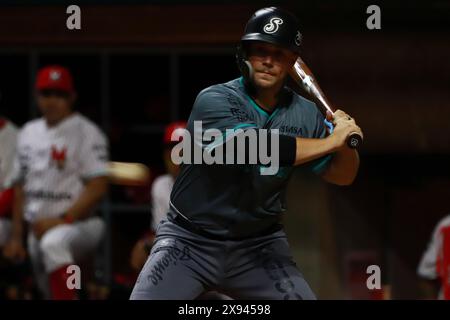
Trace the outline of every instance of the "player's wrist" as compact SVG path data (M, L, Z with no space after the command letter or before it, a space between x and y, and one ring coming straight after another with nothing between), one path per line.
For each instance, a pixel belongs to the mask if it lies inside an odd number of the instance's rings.
M339 140L336 134L332 134L325 138L327 141L330 149L330 153L335 153L333 152L339 151L340 147L340 145Z
M71 213L66 213L62 216L62 220L63 220L65 224L70 224L74 223L76 219L75 218Z

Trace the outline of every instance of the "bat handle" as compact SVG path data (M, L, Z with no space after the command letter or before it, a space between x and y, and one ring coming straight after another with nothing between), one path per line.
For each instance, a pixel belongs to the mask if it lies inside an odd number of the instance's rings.
M355 149L359 148L363 140L361 136L357 133L351 133L347 139L347 144L349 148Z

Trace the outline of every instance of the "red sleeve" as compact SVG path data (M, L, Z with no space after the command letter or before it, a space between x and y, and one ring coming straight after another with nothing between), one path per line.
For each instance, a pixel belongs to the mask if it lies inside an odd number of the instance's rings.
M7 189L0 192L0 217L4 217L9 216L12 210L12 205L14 196L14 192L12 188L11 189Z
M442 282L442 289L443 297L446 301L450 299L450 226L443 226L440 231L442 237L442 241L438 256L438 259L436 265L438 274L440 275Z

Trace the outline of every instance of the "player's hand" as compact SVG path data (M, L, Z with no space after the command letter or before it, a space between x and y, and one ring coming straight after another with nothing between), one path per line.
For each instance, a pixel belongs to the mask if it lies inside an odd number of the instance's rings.
M355 119L352 118L347 114L341 110L337 110L334 114L332 120L335 127L333 133L329 137L333 142L335 149L339 150L343 148L348 146L346 141L350 134L356 133L363 137L362 129L356 124Z
M3 254L5 258L18 262L20 262L24 260L26 256L26 252L21 240L16 239L12 238L5 246L3 250Z
M332 122L335 126L341 121L349 120L351 119L355 120L345 112L339 109L332 114L328 111L327 112L327 120Z
M38 220L32 224L32 230L37 239L39 239L50 229L58 225L64 224L65 223L63 219L58 217L54 217L56 218L46 218Z
M139 240L135 245L132 250L130 258L130 264L133 269L134 270L138 272L141 270L145 263L149 255L149 251L145 248L149 245L147 244L152 243L154 236L150 236Z

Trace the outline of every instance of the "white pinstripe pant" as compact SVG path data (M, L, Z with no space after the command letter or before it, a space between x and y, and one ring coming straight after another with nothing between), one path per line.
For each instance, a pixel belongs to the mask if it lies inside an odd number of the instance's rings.
M89 254L92 254L98 246L103 236L105 227L103 220L98 217L93 217L71 224L59 225L47 231L39 241L31 231L28 235L28 250L31 260L36 281L45 298L49 298L48 279L48 275L52 272L63 266L73 264Z

